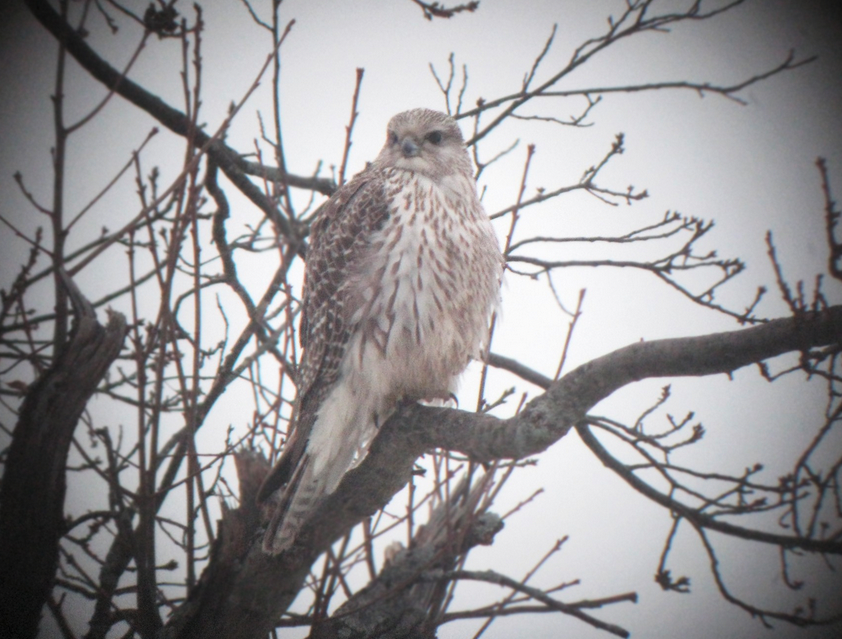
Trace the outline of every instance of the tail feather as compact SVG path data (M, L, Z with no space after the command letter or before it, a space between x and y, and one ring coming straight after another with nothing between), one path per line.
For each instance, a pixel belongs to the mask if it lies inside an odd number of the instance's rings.
M324 481L314 475L309 455L304 454L290 482L284 490L280 501L265 533L263 541L263 551L275 555L282 552L291 546L299 530L309 515L314 511L325 495L325 488Z
M288 479L263 540L263 550L270 554L279 554L291 546L304 523L330 494L335 491L347 470L364 455L371 437L377 431L377 415L386 413L379 400L359 391L352 383L341 383L330 387L330 391L323 394L323 400L310 402L309 393L302 405L301 420L296 428L295 438L261 488L261 498L267 498Z

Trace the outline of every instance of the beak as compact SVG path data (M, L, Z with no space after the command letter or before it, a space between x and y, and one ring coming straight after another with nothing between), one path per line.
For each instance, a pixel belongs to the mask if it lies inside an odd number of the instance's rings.
M414 141L410 138L405 138L401 145L401 149L403 156L408 158L417 156L419 152L419 148Z

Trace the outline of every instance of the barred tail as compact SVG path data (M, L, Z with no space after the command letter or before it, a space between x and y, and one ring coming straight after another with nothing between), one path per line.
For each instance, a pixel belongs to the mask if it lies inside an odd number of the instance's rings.
M353 465L355 456L362 458L371 437L376 431L377 415L383 412L379 400L358 392L348 383L340 383L333 386L323 401L318 403L314 411L302 410L302 420L287 462L285 454L260 491L262 495L271 494L276 486L289 476L290 469L294 468L264 537L263 550L270 554L279 554L291 546L302 526L328 496L335 491L347 470Z
M295 471L291 480L283 492L280 502L265 533L263 541L263 549L266 553L274 555L281 553L291 546L299 530L306 520L316 509L326 495L326 483L323 477L317 477L313 471L310 456L305 454Z

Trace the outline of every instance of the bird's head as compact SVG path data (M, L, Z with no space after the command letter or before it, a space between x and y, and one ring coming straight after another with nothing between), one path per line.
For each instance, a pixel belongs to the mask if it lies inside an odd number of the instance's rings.
M383 167L393 167L421 173L434 180L438 180L459 171L470 175L472 171L469 157L464 147L464 141L460 130L454 119L443 113L428 109L415 109L395 115L388 124L386 142L377 159L378 164Z

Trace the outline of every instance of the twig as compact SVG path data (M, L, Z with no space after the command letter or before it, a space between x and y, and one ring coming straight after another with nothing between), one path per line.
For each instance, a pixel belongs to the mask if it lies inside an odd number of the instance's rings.
M551 609L575 617L596 628L624 638L630 636L629 632L618 626L604 622L584 613L580 608L588 608L599 607L605 604L591 601L576 605L562 603L548 596L542 591L490 570L484 571L473 571L457 570L440 574L432 573L429 578L438 579L479 581L497 584L521 592L542 603ZM637 598L636 592L613 597L611 603L623 601L636 602Z
M359 114L357 110L358 103L361 84L364 72L364 68L356 68L356 79L354 92L352 101L350 121L346 127L346 134L342 160L339 173L338 185L341 186L345 183L345 176L350 148L352 144L351 139L354 125Z

